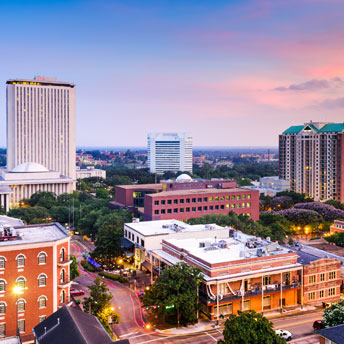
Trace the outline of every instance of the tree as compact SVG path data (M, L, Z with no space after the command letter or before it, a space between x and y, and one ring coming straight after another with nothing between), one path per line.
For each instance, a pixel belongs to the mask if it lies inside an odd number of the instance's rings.
M198 292L199 284L202 278L200 269L190 266L183 262L181 262L163 271L156 281L146 293L143 298L143 304L147 307L154 306L150 309L159 316L174 322L175 323L185 325L189 323L194 323L197 321L198 299Z
M70 276L71 280L74 280L75 278L80 276L80 271L79 273L76 257L74 255L70 255L70 260L71 258L72 262L70 265Z
M253 185L250 179L248 178L242 178L238 180L238 186L251 186Z
M33 206L35 207L19 208L15 208L10 210L7 214L9 216L19 218L24 221L28 224L34 224L46 222L46 219L50 217L50 215L47 209L43 207L39 206Z
M109 198L109 191L105 189L101 188L100 188L96 190L96 197L99 198L105 199Z
M282 338L275 334L272 323L261 314L251 310L252 311L244 312L238 311L238 315L231 314L230 317L226 320L223 332L224 340L221 340L217 343L226 344L262 344L260 343L269 344L283 344L287 342Z
M67 206L53 206L50 210L50 215L55 221L63 223L67 223L69 220L69 210Z
M99 320L109 333L111 330L109 324L110 317L115 323L119 323L120 318L119 314L114 312L114 308L112 307L110 302L112 298L112 296L108 289L106 285L102 282L100 277L97 277L94 281L94 285L88 286L88 288L90 291L90 296L85 298L83 304L83 308L86 313L90 313L98 318Z
M341 301L330 304L332 305L324 310L323 318L323 322L326 328L327 327L331 327L342 324L344 323L344 300L341 300Z
M270 203L271 207L277 210L281 210L291 208L293 205L293 200L291 197L287 196L279 196L273 198Z
M40 191L38 191L31 196L29 202L31 206L40 206L49 209L55 205L57 205L56 195L52 192Z
M338 209L343 210L344 210L344 204L336 200L334 200L330 199L332 200L328 200L324 203L330 205Z

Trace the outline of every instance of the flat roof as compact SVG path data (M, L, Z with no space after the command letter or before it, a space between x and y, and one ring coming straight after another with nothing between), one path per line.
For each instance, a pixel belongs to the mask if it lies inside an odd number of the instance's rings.
M200 239L179 239L175 238L171 239L168 238L164 240L163 247L165 247L171 244L181 250L183 250L184 255L188 253L193 256L210 264L226 263L236 261L253 258L276 256L283 254L289 253L289 249L281 246L277 243L247 235L238 231L235 233L236 237L231 237L219 239L212 236ZM259 249L263 252L260 257L257 253ZM252 243L252 249L246 245L250 242Z
M162 184L136 184L134 185L116 185L116 187L126 189L136 189L162 189Z
M199 194L205 195L213 193L229 193L244 192L257 191L255 190L250 190L242 188L219 189L215 188L208 188L206 189L198 189L184 190L164 191L159 193L153 194L149 194L146 196L151 197L160 197L177 196L181 195L182 196L201 195Z
M5 84L18 84L34 86L54 86L69 87L74 88L75 84L67 82L59 81L54 81L51 79L47 78L47 80L23 79L8 79Z
M0 225L20 226L24 226L23 220L12 217L11 217L4 215L0 215Z
M51 242L66 238L70 236L68 232L60 223L54 222L55 223L44 224L40 224L24 226L18 226L13 227L15 233L17 238L13 240L4 241L0 241L0 247L5 246L10 246L28 244L44 242Z
M217 224L211 224L203 225L205 224L190 225L181 221L172 219L170 220L165 220L149 221L128 223L124 224L128 227L145 236L161 235L172 234L179 232L196 232L200 231L221 230L228 230L228 228L216 225Z

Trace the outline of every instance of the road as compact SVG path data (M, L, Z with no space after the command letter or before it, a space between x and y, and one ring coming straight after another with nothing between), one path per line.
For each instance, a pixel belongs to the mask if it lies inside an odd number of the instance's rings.
M208 343L214 343L223 338L222 333L222 328L215 329L200 333L195 333L188 335L165 335L145 329L145 324L141 309L140 303L135 292L117 282L104 280L113 296L112 303L118 313L120 313L121 321L119 325L113 325L113 329L119 339L129 339L131 344L136 344L155 343L159 344L168 343L195 343L199 344ZM293 339L302 337L313 333L312 325L314 321L322 318L322 310L317 310L311 312L294 315L288 315L272 319L275 329L285 329L289 331L293 334ZM87 272L80 268L80 276L75 280L86 293L85 297L89 295L87 286L92 284L97 275L92 273ZM71 244L71 250L79 262L82 258L82 254L88 251L87 247L83 246L80 242L73 240Z

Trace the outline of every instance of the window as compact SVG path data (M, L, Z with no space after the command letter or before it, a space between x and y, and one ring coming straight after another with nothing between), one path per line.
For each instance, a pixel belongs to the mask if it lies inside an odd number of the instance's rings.
M250 208L251 207L251 203L249 202L247 203L246 204L247 208Z
M139 237L137 235L137 245L139 242Z
M17 267L24 267L25 263L25 259L24 255L18 255L16 259L17 259Z
M0 326L0 337L5 337L6 335L6 325L5 323L1 323Z
M158 206L159 205L159 201L157 199L154 203L154 205Z
M264 309L270 309L271 307L271 299L270 295L268 296L264 296L263 299L263 305Z
M60 295L60 303L62 304L66 302L66 294L64 290L63 289Z
M250 310L250 300L245 300L244 303L243 307L243 311L247 311Z
M219 197L217 195L215 198L215 201L219 201Z
M271 276L270 275L266 275L265 277L264 275L263 282L264 280L264 285L270 285L271 283Z
M184 208L180 208L180 213L184 213Z
M43 322L46 318L46 316L44 315L40 316L39 317L39 323Z
M198 202L202 202L202 198L198 198Z
M187 198L186 201L186 203L190 203L190 198Z
M0 269L4 269L5 267L5 261L6 261L4 257L0 257Z
M242 208L245 208L246 204L244 203L242 203Z
M329 288L328 292L328 296L332 296L336 294L336 292L335 288Z
M326 281L325 280L325 273L321 273L320 276L320 282Z
M231 208L235 208L235 204L231 204Z
M65 269L62 269L60 273L60 283L64 283L65 282L66 272L65 274ZM133 238L134 240L134 235Z
M233 194L231 198L233 200L235 200L235 196Z
M329 280L337 279L336 278L336 271L333 271L329 272Z
M45 253L41 252L40 254L39 252L38 259L38 264L41 265L46 264L46 257L47 255Z
M219 208L219 206L217 205L215 205L215 209L218 210Z
M309 284L313 284L316 283L316 275L313 275L309 276Z
M0 302L0 314L5 314L6 312L6 304L4 302Z
M251 195L249 195L251 194L247 195L247 199L251 199Z
M64 262L65 260L65 249L63 248L61 248L60 253L60 262Z
M192 203L196 203L196 198L192 198Z
M213 196L210 196L209 198L209 202L212 202L213 200Z
M309 293L308 294L308 300L315 300L315 292L311 292Z
M226 197L226 200L230 200L230 196L228 194Z
M213 206L209 206L209 210L213 210L215 208Z
M207 211L208 209L207 205L206 207L205 205L203 208L204 211Z
M25 331L25 320L23 319L19 319L17 325L18 323L18 329L20 333L24 333Z
M242 200L245 200L246 199L246 195L242 195Z
M144 241L145 240L141 239L141 246L144 247Z
M224 201L225 197L224 199L224 196L220 196L220 200L223 201Z
M45 274L41 274L40 276L39 274L38 281L38 286L46 286L46 276Z
M172 209L168 209L167 212L169 214L173 213L172 212Z
M159 210L155 210L154 213L156 215L160 214L159 213Z
M178 204L178 199L174 199L173 202L174 204Z
M42 308L46 308L47 304L47 298L44 296L40 296L38 300L38 305L40 309Z
M166 210L165 209L161 209L161 214L165 214L166 212Z
M174 213L178 213L178 208L174 208Z
M196 212L196 207L192 207L192 211L195 212Z
M171 205L172 204L172 200L167 200L167 204Z
M18 287L22 288L20 289L25 289L25 279L24 277L20 277L18 278L17 278L16 282Z
M208 202L208 198L206 197L204 197L203 200L204 202Z
M221 209L225 209L223 208L226 206L222 205L220 207Z
M190 212L190 207L187 207L186 210L186 212Z
M161 205L165 205L166 203L166 201L165 200L161 200Z
M319 298L324 298L324 290L320 290L319 293Z
M230 205L228 204L226 204L226 209L229 209Z
M25 311L25 302L26 304L25 300L21 299L17 301L17 311L19 312L21 312Z
M237 205L237 208L240 208L241 206L241 204L239 202Z
M180 204L184 204L184 199L180 199Z

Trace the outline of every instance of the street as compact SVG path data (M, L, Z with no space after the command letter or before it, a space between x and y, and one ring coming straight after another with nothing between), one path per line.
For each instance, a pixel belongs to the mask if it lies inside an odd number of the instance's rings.
M145 324L141 310L140 302L136 293L119 282L104 280L113 296L112 304L115 308L116 312L120 313L120 324L112 326L113 330L119 339L129 339L131 343L135 344L154 343L196 343L200 344L205 343L215 343L222 338L222 328L216 329L209 329L208 331L197 333L191 333L188 335L173 335L159 333L145 329ZM293 315L287 315L273 319L272 320L275 329L284 329L289 331L293 334L293 339L299 338L313 333L313 322L322 318L322 309L311 312ZM92 284L97 275L86 271L79 265L80 277L76 278L75 280L85 292L85 296L89 296L87 286ZM78 263L82 258L82 254L88 251L87 247L78 241L72 240L71 245L71 251L77 258Z

